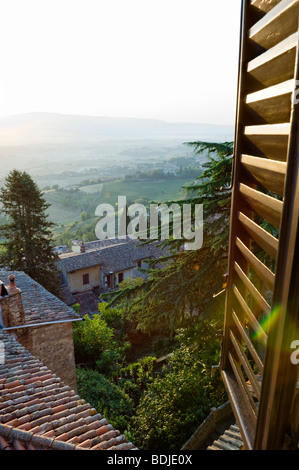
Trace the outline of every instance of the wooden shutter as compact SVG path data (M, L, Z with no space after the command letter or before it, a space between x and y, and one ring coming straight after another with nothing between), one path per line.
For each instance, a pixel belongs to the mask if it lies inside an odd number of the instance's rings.
M298 367L291 362L291 342L299 339L298 311L299 297L299 251L298 230L299 196L298 110L299 106L298 43L298 0L243 0L242 8L238 95L236 122L230 237L225 319L221 361L222 376L247 449L280 449L285 445L286 435L292 433L292 407L295 399Z

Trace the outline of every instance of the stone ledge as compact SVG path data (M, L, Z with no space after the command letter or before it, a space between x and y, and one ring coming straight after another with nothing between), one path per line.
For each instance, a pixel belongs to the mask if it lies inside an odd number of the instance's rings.
M233 417L233 414L230 402L226 402L226 403L217 408L212 408L210 413L208 416L184 445L181 450L196 450L203 446L205 442L216 430L216 428L227 420Z

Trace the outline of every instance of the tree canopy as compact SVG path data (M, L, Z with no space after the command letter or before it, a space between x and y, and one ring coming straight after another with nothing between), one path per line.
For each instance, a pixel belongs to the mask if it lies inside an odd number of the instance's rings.
M8 175L0 192L0 201L2 205L1 212L7 217L7 223L0 227L0 233L3 238L2 244L4 248L0 261L3 266L11 270L18 270L23 271L45 287L54 294L59 295L58 280L56 275L55 258L52 247L52 238L51 229L53 225L48 219L47 210L49 206L45 201L39 188L28 173L15 170L12 170Z
M224 403L228 399L218 371L211 377L212 366L219 363L223 325L224 295L213 296L223 290L224 277L227 267L227 259L231 190L231 171L233 143L215 144L196 142L191 144L198 153L208 150L209 154L205 160L202 173L193 184L184 187L184 197L175 203L204 204L204 243L200 250L182 251L185 240L172 239L161 242L164 247L170 250L162 259L151 261L147 281L140 278L128 280L121 283L119 291L111 293L108 297L109 303L99 308L106 331L107 326L114 329L114 341L122 329L120 319L130 321L140 329L151 334L152 339L162 332L170 341L171 348L166 353L166 365L162 369L155 357L137 358L134 363L129 363L130 357L122 355L122 366L112 354L116 351L113 344L108 345L110 350L101 352L101 360L97 362L91 379L88 371L79 370L79 383L88 397L98 401L101 397L93 393L104 390L110 408L104 411L114 419L113 410L118 409L118 421L120 416L129 439L140 449L149 450L179 449L183 445L207 416L211 408ZM117 397L109 388L103 386L102 372L107 377L107 370L114 389L120 389L123 395ZM99 333L97 350L101 351L106 347L103 335ZM118 408L123 402L127 403L126 409ZM110 372L112 361L116 374ZM89 329L87 323L82 329Z
M152 261L148 270L148 279L141 284L124 287L110 297L111 305L121 303L123 307L127 309L128 318L137 321L138 327L143 330L164 327L174 331L178 328L194 324L199 318L204 320L214 304L213 295L222 290L226 270L229 228L231 191L231 173L233 146L233 142L219 143L192 142L187 144L193 146L198 154L208 150L208 155L203 166L203 171L193 184L184 187L184 197L178 201L170 201L169 205L176 203L181 205L190 203L193 207L197 204L203 204L204 210L204 242L201 250L185 251L181 249L187 240L183 238L178 240L172 239L161 242L164 247L170 250L164 258L157 260Z

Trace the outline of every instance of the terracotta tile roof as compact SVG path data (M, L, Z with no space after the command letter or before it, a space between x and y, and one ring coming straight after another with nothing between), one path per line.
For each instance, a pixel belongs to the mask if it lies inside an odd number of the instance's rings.
M0 271L0 279L7 285L7 276L14 273L16 285L22 292L22 299L25 315L25 323L29 325L37 323L61 321L70 320L79 318L72 308L71 308L62 301L48 291L42 286L22 271L9 271L2 269Z
M23 450L45 449L50 450L72 450L77 449L88 450L136 450L135 446L131 443L89 404L83 400L68 386L64 383L37 359L33 356L10 335L4 331L0 331L0 341L4 343L5 363L0 365L0 450L10 449Z
M90 246L96 246L97 242L88 242L94 245L89 245L84 253L67 253L59 255L60 262L67 273L99 265L105 274L121 272L136 267L136 262L139 260L145 260L151 258L156 258L162 255L162 251L157 245L157 243L143 244L137 240L132 240L128 242L118 243L107 246L102 246L91 249Z

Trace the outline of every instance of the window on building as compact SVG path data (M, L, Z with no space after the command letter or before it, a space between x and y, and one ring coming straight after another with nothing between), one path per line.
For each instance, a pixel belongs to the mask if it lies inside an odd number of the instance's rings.
M107 288L109 289L113 288L113 274L111 273L106 276Z
M84 274L83 277L83 285L89 284L89 274Z
M122 282L124 278L124 274L123 273L119 273L118 276L118 282L121 283Z
M137 264L138 268L141 268L142 266L142 261L138 261Z

